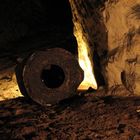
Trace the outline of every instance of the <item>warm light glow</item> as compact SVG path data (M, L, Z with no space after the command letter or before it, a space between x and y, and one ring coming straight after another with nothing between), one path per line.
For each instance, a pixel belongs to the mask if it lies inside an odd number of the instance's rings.
M16 77L15 74L13 75L11 80L8 80L4 79L0 81L0 101L7 100L19 97L22 97L23 96L20 91L16 81Z
M97 85L94 74L93 69L93 64L91 60L91 56L90 51L91 51L89 47L88 48L88 43L86 43L86 42L82 37L82 32L80 30L79 28L79 30L75 30L75 34L78 44L78 57L79 63L84 72L84 79L83 81L78 88L78 90L86 90L90 88L90 87L94 89L97 89ZM76 27L78 27L77 25Z
M78 9L79 7L73 0L69 0L71 7L73 16L74 30L74 34L77 40L78 46L78 56L79 64L83 70L84 72L84 79L83 81L78 88L78 90L86 90L90 88L97 89L97 85L94 74L93 67L93 63L92 58L93 58L91 54L93 54L93 52L91 52L89 44L87 39L88 33L86 31L88 24L90 27L90 24L83 23L88 20L84 20L83 18L83 14L85 14L85 13L84 9L83 11ZM89 27L88 29L90 29Z

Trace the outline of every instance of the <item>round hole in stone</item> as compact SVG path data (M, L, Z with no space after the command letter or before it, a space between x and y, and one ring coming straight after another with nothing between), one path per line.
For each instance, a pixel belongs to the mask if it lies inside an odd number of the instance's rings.
M41 79L44 84L45 82L45 85L49 88L56 88L60 87L63 83L65 78L65 75L63 70L60 66L56 65L51 65L47 66L47 67L43 69L41 76Z

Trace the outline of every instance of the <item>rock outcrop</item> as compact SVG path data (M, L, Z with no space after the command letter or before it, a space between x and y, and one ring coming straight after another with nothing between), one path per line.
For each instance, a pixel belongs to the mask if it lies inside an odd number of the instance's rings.
M90 47L93 51L93 55L98 56L98 60L95 56L94 62L95 60L95 72L97 68L97 81L102 81L98 75L102 75L104 78L106 87L111 90L110 94L116 94L121 95L120 89L124 89L127 91L125 96L130 95L140 95L140 0L117 0L113 1L109 0L99 0L101 1L93 0L86 0L88 1L80 0L70 0L73 16L73 20L75 24L75 29L79 23L82 31L83 40L84 38ZM119 92L115 92L117 88ZM98 61L98 65L96 65L97 61Z

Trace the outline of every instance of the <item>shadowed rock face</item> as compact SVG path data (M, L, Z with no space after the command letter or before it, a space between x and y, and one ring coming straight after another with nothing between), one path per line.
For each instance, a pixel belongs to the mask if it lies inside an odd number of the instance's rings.
M122 94L115 89L121 90L119 89L125 89L131 92L127 94L136 95L140 95L140 46L139 48L140 40L140 4L138 0L128 0L124 1L120 0L113 1L109 0L103 1L96 1L87 0L85 3L84 0L70 0L71 5L74 18L74 22L78 22L81 24L83 31L83 37L89 42L89 47L93 49L95 53L95 71L99 75L98 71L101 71L105 81L105 83L109 89L113 89L112 90L111 94ZM97 76L97 80L102 81L98 76ZM96 56L98 56L98 60L97 58ZM96 62L98 61L98 65Z
M73 27L71 11L69 3L67 0L55 1L49 0L43 1L45 0L34 0L16 1L12 2L14 1L6 0L8 1L1 2L0 5L0 57L8 56L10 55L12 56L24 54L30 51L34 50L39 49L45 46L46 47L53 45L59 44L61 42L69 39L73 34ZM72 39L70 42L74 42ZM73 44L71 43L72 47L74 43Z

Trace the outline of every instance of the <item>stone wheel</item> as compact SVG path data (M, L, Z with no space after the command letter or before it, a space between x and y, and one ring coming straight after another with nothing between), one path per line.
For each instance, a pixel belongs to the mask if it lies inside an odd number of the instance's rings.
M79 64L76 57L69 52L63 49L59 48L52 48L54 49L49 49L33 53L18 69L17 75L17 79L19 86L20 89L24 96L28 96L29 97L36 102L44 106L48 104L54 104L64 99L74 96L79 85L82 82L83 78L83 72L79 65Z

